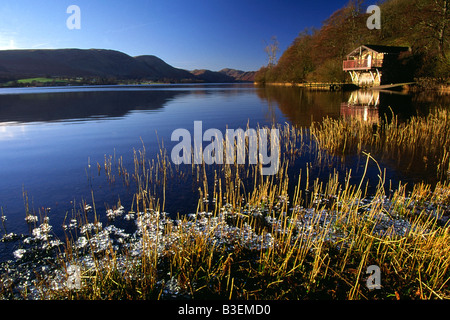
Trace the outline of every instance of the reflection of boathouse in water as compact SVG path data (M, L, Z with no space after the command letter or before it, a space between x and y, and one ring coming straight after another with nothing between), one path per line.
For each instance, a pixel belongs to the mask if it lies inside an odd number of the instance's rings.
M348 102L341 103L340 114L345 118L356 118L362 121L369 123L379 123L379 115L380 95L380 91L372 90L360 90L351 92Z
M343 71L349 72L352 79L352 83L360 87L372 87L387 84L397 83L410 81L408 74L408 66L402 58L409 56L410 48L405 47L374 45L362 45L348 54L346 59L343 63Z

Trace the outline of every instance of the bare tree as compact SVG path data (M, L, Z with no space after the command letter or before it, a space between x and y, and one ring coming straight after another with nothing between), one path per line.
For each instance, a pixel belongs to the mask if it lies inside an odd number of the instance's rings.
M267 53L268 57L268 66L269 68L274 66L276 64L277 58L277 54L279 51L279 43L276 36L272 36L271 41L265 48L264 51Z

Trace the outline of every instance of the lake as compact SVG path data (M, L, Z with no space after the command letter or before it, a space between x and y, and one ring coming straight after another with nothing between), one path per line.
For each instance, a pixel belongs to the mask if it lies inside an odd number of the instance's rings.
M308 127L312 121L319 121L325 117L356 117L375 123L395 113L402 121L413 115L426 115L432 108L450 106L449 97L426 94L403 94L399 92L378 92L366 91L344 92L316 92L295 88L269 87L260 89L252 84L185 84L177 85L28 88L10 88L0 89L0 205L6 220L1 232L30 233L29 227L25 222L27 196L29 209L37 215L47 214L57 236L64 237L61 225L73 211L80 210L82 201L92 204L93 192L97 213L104 219L106 209L116 204L120 200L127 210L132 202L132 192L117 178L113 184L102 174L98 175L97 164L103 165L108 158L115 164L122 157L124 165L132 171L134 150L145 148L147 158L156 158L162 144L170 151L176 142L171 142L171 135L174 130L181 128L193 131L195 121L202 121L203 129L216 128L223 131L228 127L234 129L284 123ZM165 210L171 215L193 213L197 207L192 185L180 183L168 188ZM418 173L410 173L390 163L382 163L392 181L419 179ZM12 259L12 251L16 248L14 243L0 243L0 260ZM361 166L356 160L348 156L348 166Z

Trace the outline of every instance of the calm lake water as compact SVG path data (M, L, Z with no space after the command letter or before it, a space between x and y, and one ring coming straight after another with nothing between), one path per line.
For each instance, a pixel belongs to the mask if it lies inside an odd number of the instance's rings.
M64 236L60 228L66 215L75 208L79 210L82 199L91 204L91 188L93 188L98 215L104 216L107 205L112 206L120 199L127 210L131 201L132 190L127 190L120 181L112 185L102 176L97 176L97 163L103 164L106 156L123 157L124 163L133 173L133 150L142 148L144 142L148 158L155 158L162 140L169 151L175 143L169 140L174 129L183 128L193 132L194 121L203 121L203 131L214 127L224 132L227 127L235 129L263 125L286 122L308 127L312 120L320 121L324 117L355 116L370 122L376 122L385 115L391 117L391 110L403 120L413 115L426 115L433 107L450 105L448 97L436 97L384 92L313 92L295 88L281 88L277 87L257 88L250 84L215 85L179 85L25 88L0 89L0 205L7 219L5 225L7 232L26 233L30 231L25 222L24 190L28 194L30 208L38 214L47 210L56 235ZM171 214L195 212L195 204L191 186L178 185L170 188L165 210ZM415 179L416 175L407 173L394 165L384 163L390 178L394 180ZM11 252L15 244L0 243L0 260L12 258ZM349 156L347 165L359 167L358 163ZM361 106L349 108L348 103Z

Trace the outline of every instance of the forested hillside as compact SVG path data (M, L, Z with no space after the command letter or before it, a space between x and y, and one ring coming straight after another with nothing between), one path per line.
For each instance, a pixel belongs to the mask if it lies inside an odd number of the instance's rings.
M349 81L349 76L342 71L342 62L346 55L354 49L363 44L374 44L412 47L411 53L400 57L401 63L408 64L415 78L428 77L442 79L447 79L450 75L450 58L449 39L450 17L450 0L391 0L381 1L377 4L381 10L381 28L370 30L367 26L367 21L371 14L366 12L368 5L363 0L350 0L348 5L332 14L323 24L320 29L308 29L301 32L286 51L282 55L277 64L272 64L262 67L255 76L255 81L260 82L340 82Z

